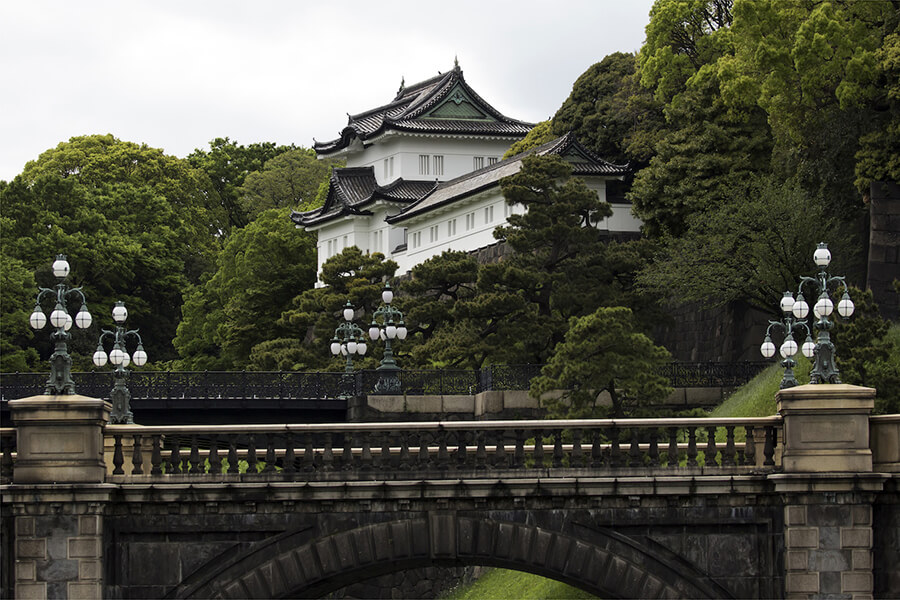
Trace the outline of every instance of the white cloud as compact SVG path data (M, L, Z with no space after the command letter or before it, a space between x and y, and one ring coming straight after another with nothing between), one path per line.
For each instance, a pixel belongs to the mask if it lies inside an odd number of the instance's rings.
M404 76L408 85L451 68L456 55L474 89L508 116L536 122L552 115L569 93L573 82L586 68L610 52L638 50L652 0L460 1L451 4L392 1L297 2L274 0L253 3L233 1L91 1L83 2L31 0L1 3L0 19L5 25L0 44L0 72L4 73L4 91L0 96L0 178L10 180L42 152L75 135L107 133L183 156L223 135L242 143L269 141L309 146L313 139L334 139L347 116L390 101Z

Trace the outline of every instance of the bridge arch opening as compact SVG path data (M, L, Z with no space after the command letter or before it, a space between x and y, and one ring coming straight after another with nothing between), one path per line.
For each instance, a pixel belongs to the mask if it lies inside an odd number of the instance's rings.
M222 564L199 571L170 593L171 598L318 598L345 587L383 575L428 566L483 566L525 571L572 585L604 598L730 598L730 594L687 563L663 557L613 532L584 528L551 529L522 522L503 521L450 513L368 524L324 535L311 529L280 536Z

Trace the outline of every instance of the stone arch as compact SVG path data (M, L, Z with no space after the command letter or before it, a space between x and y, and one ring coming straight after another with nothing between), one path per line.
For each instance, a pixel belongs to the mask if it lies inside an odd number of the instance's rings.
M730 598L730 594L688 564L657 555L629 539L611 532L578 528L578 532L554 530L526 523L493 520L449 513L369 524L317 537L312 528L282 535L224 564L198 573L171 592L170 598L317 598L351 584L389 573L431 565L440 566L482 565L529 572L564 582L605 598Z

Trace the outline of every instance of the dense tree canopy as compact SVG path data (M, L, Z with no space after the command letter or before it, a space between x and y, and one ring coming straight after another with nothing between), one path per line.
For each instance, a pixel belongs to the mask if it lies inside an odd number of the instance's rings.
M266 162L262 169L248 174L240 190L240 204L248 218L252 220L261 212L273 208L288 208L296 210L310 210L316 207L316 197L321 184L327 183L334 163L329 160L317 160L314 150L298 148L284 152Z

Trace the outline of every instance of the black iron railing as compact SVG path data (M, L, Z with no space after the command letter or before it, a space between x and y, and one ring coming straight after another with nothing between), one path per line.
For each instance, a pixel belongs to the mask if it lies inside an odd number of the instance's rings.
M233 398L326 399L351 394L361 395L371 393L380 375L375 370L363 370L348 376L343 373L323 372L257 372L245 371L223 372L131 372L127 384L133 399L204 399ZM401 370L400 375L402 393L409 395L466 395L495 390L527 390L533 378L540 374L542 365L493 365L477 370ZM738 387L772 363L759 361L738 363L670 363L661 370L673 387ZM47 377L46 373L0 373L0 397L5 400L34 396L43 393ZM78 394L92 397L107 397L113 384L111 372L77 372L72 374Z

